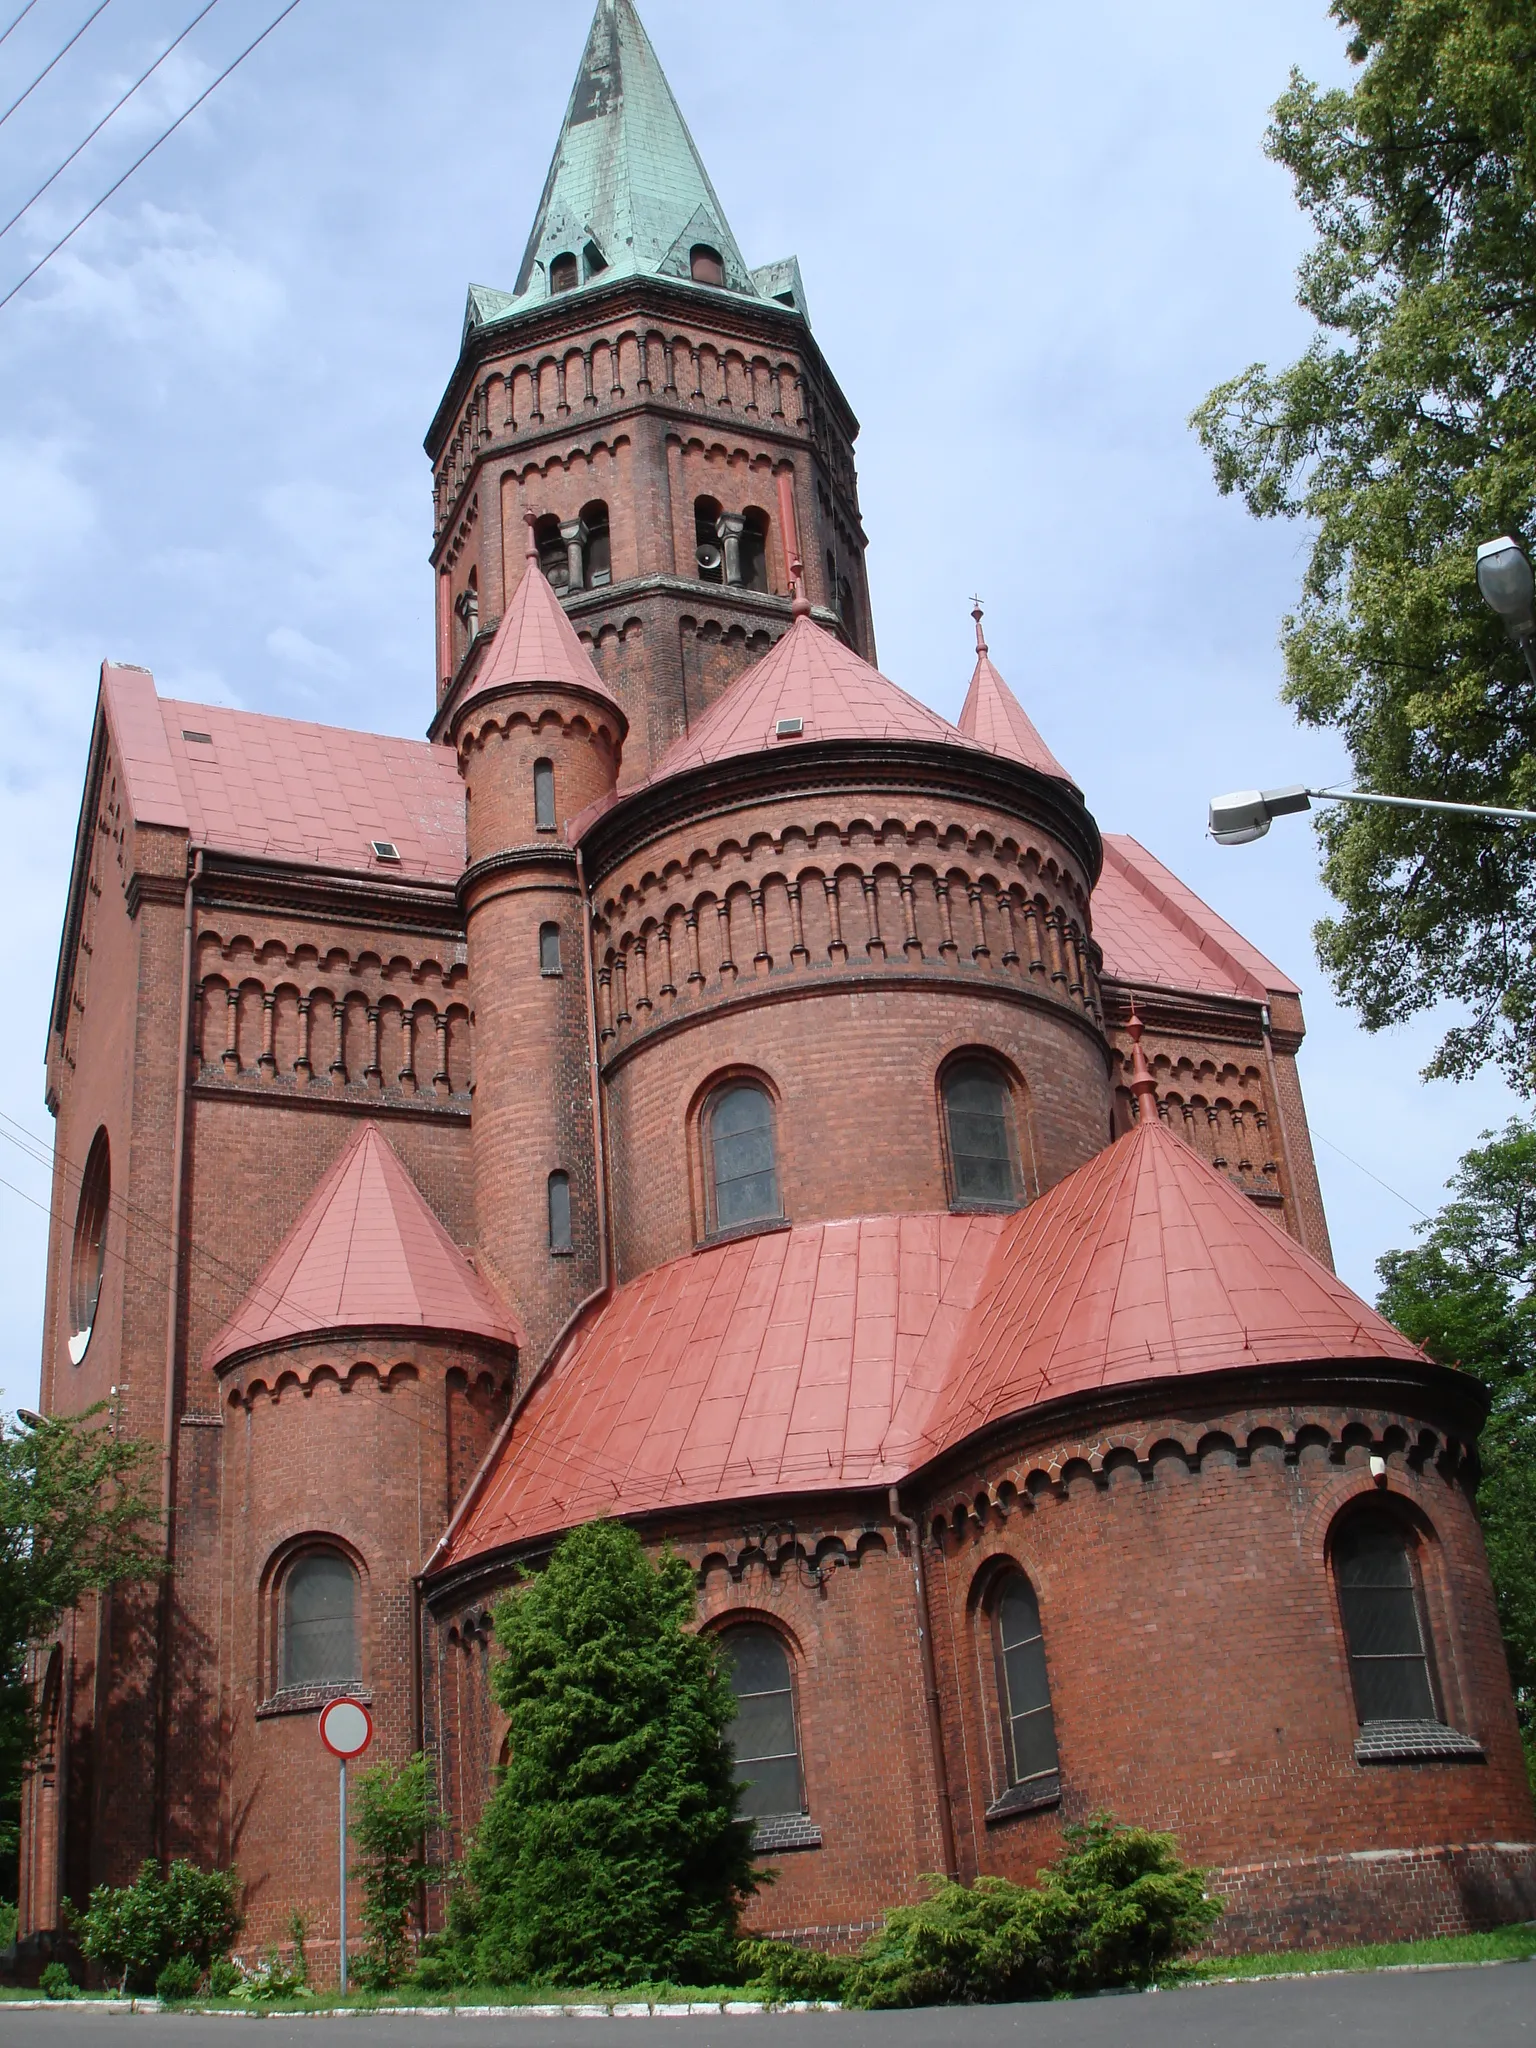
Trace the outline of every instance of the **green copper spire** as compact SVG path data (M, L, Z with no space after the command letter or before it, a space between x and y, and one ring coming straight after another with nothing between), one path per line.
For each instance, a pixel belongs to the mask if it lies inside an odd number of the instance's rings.
M510 294L479 286L471 289L465 329L513 315L566 291L627 276L667 277L757 299L772 299L805 313L798 267L793 258L751 272L742 257L716 193L631 0L599 0L516 285ZM697 247L717 253L723 275L715 282L695 278L692 254Z

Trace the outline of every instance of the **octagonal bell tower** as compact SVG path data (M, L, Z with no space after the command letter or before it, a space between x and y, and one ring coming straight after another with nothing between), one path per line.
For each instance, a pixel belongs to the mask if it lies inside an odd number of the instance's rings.
M796 259L749 269L631 0L600 0L514 289L470 288L460 358L425 443L435 469L434 566L437 578L438 703L432 736L445 733L525 572L524 519L534 521L539 564L630 723L623 779L642 775L790 625L792 556L803 553L806 589L819 619L868 660L875 656L853 452L858 423L813 339Z

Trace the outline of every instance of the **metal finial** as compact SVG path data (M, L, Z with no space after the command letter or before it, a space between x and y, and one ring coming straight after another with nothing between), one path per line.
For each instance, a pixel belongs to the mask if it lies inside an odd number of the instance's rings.
M971 614L975 622L976 634L976 650L979 657L988 654L988 646L982 630L983 612L982 600L976 595L973 599L973 608Z

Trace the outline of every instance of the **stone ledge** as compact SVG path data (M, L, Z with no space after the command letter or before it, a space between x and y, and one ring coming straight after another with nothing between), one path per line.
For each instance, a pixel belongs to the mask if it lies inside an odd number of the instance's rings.
M258 1719L303 1712L318 1712L326 1704L337 1698L353 1698L366 1705L372 1705L372 1690L355 1681L320 1685L291 1686L280 1688L257 1705L254 1715Z
M759 1819L754 1826L751 1847L753 1855L803 1849L820 1848L823 1843L822 1831L819 1826L802 1814Z
M1355 1760L1361 1764L1433 1760L1486 1761L1483 1747L1473 1738L1434 1720L1383 1720L1364 1724L1354 1747Z
M1060 1774L1053 1772L1009 1788L985 1810L984 1820L989 1825L1017 1814L1042 1810L1060 1804Z

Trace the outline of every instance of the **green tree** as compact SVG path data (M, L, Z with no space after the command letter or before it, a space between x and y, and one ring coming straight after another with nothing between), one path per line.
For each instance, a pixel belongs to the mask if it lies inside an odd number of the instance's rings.
M161 1560L158 1513L148 1494L151 1446L116 1436L97 1407L78 1417L42 1418L27 1424L0 1421L0 1862L9 1863L16 1849L21 1778L35 1738L32 1690L27 1681L26 1654L86 1592L155 1575Z
M668 1552L654 1566L634 1534L617 1523L599 1521L569 1533L542 1572L502 1602L495 1616L501 1655L492 1672L493 1693L510 1717L510 1762L494 1794L467 1863L473 1906L475 1972L482 1982L611 1985L664 1980L697 1984L730 1980L741 1905L753 1887L748 1829L736 1820L737 1790L725 1733L736 1707L710 1641L692 1632L696 1596L687 1563Z
M359 1852L355 1862L364 1893L363 1919L368 1945L360 1977L377 1989L398 1983L409 1958L412 1922L421 1887L437 1875L437 1867L426 1854L427 1835L439 1820L423 1754L419 1752L401 1766L383 1762L359 1772L355 1782L355 1807L350 1830Z
M1378 1260L1382 1312L1439 1360L1474 1372L1489 1389L1492 1406L1480 1446L1482 1468L1478 1501L1528 1760L1536 1784L1536 1121L1513 1120L1465 1154L1450 1184L1454 1198L1420 1229L1421 1243Z
M239 1929L238 1882L232 1871L200 1871L188 1861L177 1859L163 1875L152 1860L145 1861L133 1886L94 1888L77 1928L83 1953L128 1990L152 1990L168 1964L186 1959L202 1974L214 1959L226 1954Z
M1351 90L1322 90L1294 71L1265 140L1268 154L1287 168L1317 237L1299 272L1299 300L1322 330L1299 360L1274 375L1259 363L1211 392L1192 417L1224 493L1239 491L1255 516L1303 518L1313 537L1298 610L1283 623L1287 697L1303 721L1341 734L1362 785L1391 793L1536 807L1536 698L1525 665L1475 588L1475 545L1536 520L1536 0L1333 0L1360 75ZM1444 1039L1428 1072L1461 1076L1494 1059L1522 1092L1536 1088L1532 1033L1536 1010L1536 831L1343 805L1318 818L1326 880L1343 913L1317 926L1318 951L1339 992L1374 1030L1455 996L1467 1013Z

